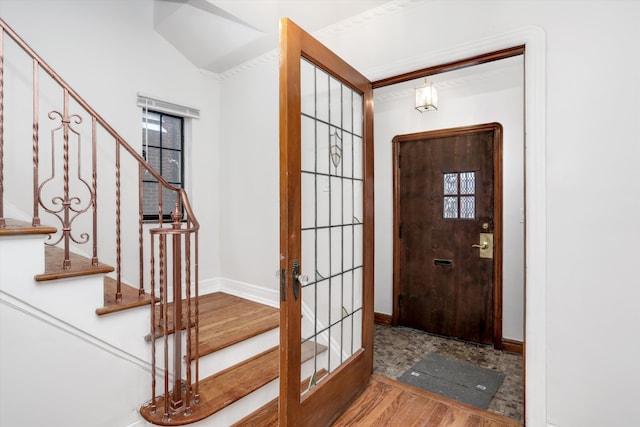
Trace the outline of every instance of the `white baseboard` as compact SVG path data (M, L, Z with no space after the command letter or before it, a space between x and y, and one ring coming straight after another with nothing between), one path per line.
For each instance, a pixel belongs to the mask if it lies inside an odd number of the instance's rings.
M200 289L200 293L205 294L204 289L212 289L210 292L218 291L223 292L276 308L279 308L279 292L275 289L271 289L261 286L222 277L208 280L205 285L201 281Z

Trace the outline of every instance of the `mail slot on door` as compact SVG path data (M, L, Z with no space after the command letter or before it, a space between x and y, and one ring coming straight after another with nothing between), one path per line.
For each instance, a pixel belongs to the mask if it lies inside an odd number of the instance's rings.
M453 267L453 260L441 259L434 259L434 265L439 266Z

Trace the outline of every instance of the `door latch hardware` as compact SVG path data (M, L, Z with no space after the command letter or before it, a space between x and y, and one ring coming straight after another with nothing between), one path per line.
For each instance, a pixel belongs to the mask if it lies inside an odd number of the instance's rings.
M494 237L493 233L480 233L479 244L473 244L472 247L479 249L479 256L482 258L493 258L494 246Z
M292 272L292 289L294 297L294 300L297 301L299 297L300 287L300 283L299 279L300 275L300 263L298 259L294 259L293 263Z

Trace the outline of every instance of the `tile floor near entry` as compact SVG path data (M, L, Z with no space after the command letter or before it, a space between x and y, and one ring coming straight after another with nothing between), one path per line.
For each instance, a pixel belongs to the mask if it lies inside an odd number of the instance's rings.
M374 373L390 378L396 379L407 370L429 353L433 352L450 358L468 362L487 368L498 370L506 374L504 381L491 402L488 411L522 421L524 412L524 398L522 356L504 352L488 347L432 335L418 330L402 327L393 327L376 323L374 339Z

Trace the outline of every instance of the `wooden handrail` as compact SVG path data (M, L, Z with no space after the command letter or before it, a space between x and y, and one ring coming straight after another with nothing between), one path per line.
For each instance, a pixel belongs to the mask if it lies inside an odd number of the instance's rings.
M18 46L19 46L35 60L43 70L63 88L68 91L69 95L85 109L91 116L95 117L96 121L124 148L139 162L140 162L153 177L162 183L165 187L177 192L179 188L173 186L164 179L154 168L149 165L143 157L132 148L118 132L114 129L68 84L23 40L17 34L5 21L0 18L0 26L6 34L10 36Z
M156 355L155 340L157 328L163 329L164 363L165 418L179 412L187 416L192 405L199 402L199 379L198 346L191 343L192 338L197 344L199 335L198 280L198 234L200 227L185 190L172 185L158 172L21 38L0 18L0 227L5 227L4 208L5 189L3 156L4 152L4 51L5 33L33 60L33 166L34 209L32 224L39 227L41 210L58 219L62 225L60 238L49 245L64 244L64 268L71 268L70 243L83 244L93 239L93 265L98 266L97 244L98 222L97 166L96 151L98 125L115 141L114 177L115 189L115 241L116 281L115 304L122 302L123 295L121 288L122 236L131 237L121 231L122 202L121 191L121 150L127 153L137 162L138 182L138 226L140 299L146 298L144 284L145 279L144 264L142 177L145 170L158 182L158 226L148 230L151 247L148 257L150 264L149 280L151 284L150 292L152 351L152 380L151 391L153 406L156 398L155 387ZM63 91L63 108L59 111L49 111L48 118L56 121L51 130L51 146L63 150L59 153L51 153L51 176L39 179L39 69L44 70ZM82 135L74 128L83 121L81 116L70 111L70 98L77 102L82 114L91 118L91 183L83 176L80 152ZM53 183L55 177L55 160L61 158L63 192L46 205L41 198L43 188ZM176 194L176 201L170 228L163 225L163 188ZM92 232L82 232L77 239L71 230L77 216L92 211ZM183 359L180 332L183 327L186 331L186 357L189 362L186 371L186 392L182 391L181 364ZM169 323L171 319L175 333L173 344L173 373L169 366ZM77 157L77 165L70 160L71 142L75 142ZM71 179L84 193L81 197L72 193ZM174 375L173 392L169 391L169 375ZM186 311L182 310L183 288L186 296ZM72 164L78 168L77 176L69 169ZM195 360L195 376L191 370L191 360ZM160 297L156 298L156 275ZM168 306L174 304L170 320ZM156 251L160 255L156 269ZM62 144L54 144L62 136ZM157 320L156 309L161 313ZM61 183L58 176L56 184Z

